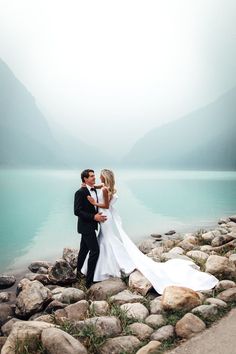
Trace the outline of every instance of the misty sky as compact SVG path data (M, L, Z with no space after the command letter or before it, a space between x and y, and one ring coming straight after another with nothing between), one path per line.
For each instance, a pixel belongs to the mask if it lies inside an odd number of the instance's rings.
M36 99L37 104L48 120L51 126L56 122L73 135L77 135L83 140L114 153L127 151L138 138L151 129L168 121L173 120L214 100L236 84L236 0L164 0L160 1L138 0L97 0L93 1L67 0L0 0L0 56Z

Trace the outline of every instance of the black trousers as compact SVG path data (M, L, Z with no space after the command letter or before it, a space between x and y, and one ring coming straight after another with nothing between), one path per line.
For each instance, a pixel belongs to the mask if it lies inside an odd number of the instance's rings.
M83 265L88 252L90 252L88 260L88 262L86 280L86 286L90 286L93 281L94 274L96 265L99 255L99 247L97 239L96 232L94 231L86 234L82 234L80 246L80 250L78 256L77 266L77 270L80 271Z

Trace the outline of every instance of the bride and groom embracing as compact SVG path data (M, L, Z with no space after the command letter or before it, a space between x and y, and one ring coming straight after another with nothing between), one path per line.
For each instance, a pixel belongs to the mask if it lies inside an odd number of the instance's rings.
M121 219L114 206L118 198L115 186L115 179L114 174L111 170L103 169L100 174L101 184L96 186L95 181L95 174L93 170L88 169L81 172L82 186L75 194L74 201L74 213L78 218L78 231L81 235L80 251L78 255L77 270L77 279L86 276L86 287L89 288L93 283L114 277L121 277L122 274L128 275L136 269L140 271L150 282L155 290L161 295L166 287L171 285L184 286L196 291L207 290L211 289L218 283L218 279L212 275L200 271L198 266L193 262L189 260L173 259L160 263L156 262L141 252L138 248L131 240L123 229Z

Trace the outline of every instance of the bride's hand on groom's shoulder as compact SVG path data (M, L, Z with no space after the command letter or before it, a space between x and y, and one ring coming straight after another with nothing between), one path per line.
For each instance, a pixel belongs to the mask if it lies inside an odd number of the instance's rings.
M87 196L88 201L92 204L95 205L96 205L96 203L95 199L90 196Z

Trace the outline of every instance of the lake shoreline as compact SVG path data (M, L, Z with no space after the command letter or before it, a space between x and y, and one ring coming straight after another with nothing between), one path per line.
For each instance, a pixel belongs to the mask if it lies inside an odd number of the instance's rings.
M63 257L51 264L46 261L35 261L30 264L28 273L19 273L16 279L7 279L15 282L13 286L0 291L0 306L1 320L0 348L3 354L11 354L10 348L26 348L28 352L40 354L56 343L61 349L70 342L70 349L64 352L98 353L102 354L111 352L111 345L122 349L115 351L119 354L123 351L140 354L148 353L150 346L154 346L157 353L163 353L166 348L172 349L186 340L203 331L229 312L232 308L236 307L236 214L226 218L221 218L215 228L210 231L200 229L193 233L187 233L178 238L172 229L164 240L157 234L144 239L139 246L140 251L156 262L165 262L171 259L180 259L191 260L201 271L215 276L213 284L210 289L196 291L180 285L168 285L160 294L155 290L150 282L136 269L128 275L95 283L88 290L85 286L84 279L76 280L75 273L78 250L67 248L63 250ZM47 333L49 340L53 333L53 344L43 340ZM35 344L44 351L37 352ZM38 338L35 343L35 332ZM23 352L18 349L17 354ZM52 354L59 354L56 350ZM90 334L88 342L88 329Z

